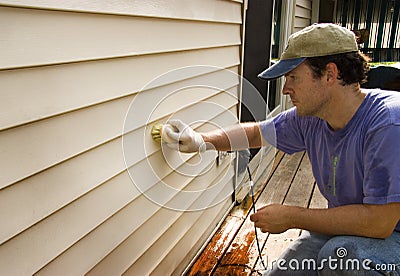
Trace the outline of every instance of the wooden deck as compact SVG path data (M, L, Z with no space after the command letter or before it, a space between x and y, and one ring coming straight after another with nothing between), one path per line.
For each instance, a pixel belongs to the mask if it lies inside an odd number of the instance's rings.
M240 205L233 208L221 226L201 254L196 260L186 275L260 275L263 269L259 261L253 223L249 220L249 216L252 212L252 202L249 196ZM324 208L327 204L315 184L308 157L304 152L290 155L278 151L271 173L265 181L265 185L256 195L256 208L269 204L276 203L316 208ZM279 256L290 243L299 236L302 230L292 229L280 234L263 233L258 229L258 238L262 247L262 254L264 262L270 267L273 261L277 260Z

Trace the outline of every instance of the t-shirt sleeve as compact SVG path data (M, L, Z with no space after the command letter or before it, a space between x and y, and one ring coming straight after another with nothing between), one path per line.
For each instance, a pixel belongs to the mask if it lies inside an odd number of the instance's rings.
M292 108L275 116L273 119L264 121L260 123L260 128L263 136L266 141L273 146L282 151L289 154L292 154L296 152L304 151L306 148L300 120L296 113L296 109Z
M364 170L364 203L371 204L384 204L394 202L400 202L400 125L389 125L381 128L368 135L365 144L366 142L365 152L363 156Z

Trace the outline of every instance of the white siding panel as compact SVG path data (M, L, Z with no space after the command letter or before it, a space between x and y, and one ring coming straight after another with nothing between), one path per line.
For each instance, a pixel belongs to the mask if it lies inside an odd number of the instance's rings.
M98 225L113 215L124 206L140 195L140 192L133 183L127 171L113 178L78 200L70 204L45 220L33 226L26 231L5 243L0 248L0 266L5 274L31 274L47 263L47 261L52 259L65 250L72 244L79 240ZM156 189L161 186L155 185L159 178L168 174L171 170L164 162L161 153L150 157L150 162L157 175L152 174L148 169L144 175L144 170L139 167L134 170L142 172L142 181L149 181L149 185L150 189ZM152 210L144 206L144 201L133 209L143 208L147 212L141 211L140 214L143 221L147 219L153 214L149 213ZM168 200L164 193L160 200ZM204 159L209 162L215 157ZM83 263L87 266L89 262L85 260ZM135 220L140 220L140 216L136 216ZM146 163L149 161L145 160L140 163Z
M233 45L241 44L240 33L240 25L220 23L188 21L184 22L176 20L111 15L89 14L14 8L0 7L0 33L2 33L0 67L2 69L88 60L109 58L194 49Z
M69 245L74 243L135 198L140 195L127 172L124 172L111 179L41 222L36 224L21 234L10 240L0 247L0 266L4 272L9 273L13 272L25 274L30 274L34 272L46 263L46 260L50 260L69 247ZM140 172L141 177L140 181L146 182L146 186L150 189L157 189L158 185L156 185L160 178L163 178L171 172L171 168L165 164L163 157L161 152L157 152L139 163L134 165L130 170L134 172ZM225 93L214 97L214 102L228 103L227 109L235 102L229 99L233 98ZM191 110L187 110L192 115L197 115L196 108L204 110L200 104L193 106ZM164 195L166 193L154 192L154 195L162 195L161 200L169 200ZM206 163L209 162L215 158L212 151L211 156L203 161ZM18 260L30 259L25 262L17 267ZM183 165L189 167L189 171L196 175L191 165ZM148 171L148 164L151 164L152 170ZM178 158L178 163L185 161ZM208 112L207 115L211 116L213 112ZM145 214L141 214L146 218L149 217ZM34 251L36 256L31 256ZM183 112L180 116L185 116ZM157 175L153 174L157 171Z
M152 271L151 275L181 275L187 264L189 262L195 257L195 253L196 244L200 241L204 242L205 238L204 233L213 229L217 224L218 220L210 222L210 218L217 218L220 212L227 209L227 207L232 206L232 201L228 198L226 196L224 201L219 202L211 208L206 209L192 226L176 244L157 267ZM232 189L232 182L228 182L222 187L224 188L217 197L219 199L222 195L226 195L229 190ZM187 252L187 255L182 260L182 254L179 252ZM192 217L200 215L198 211L197 214L191 214Z
M312 1L310 0L296 0L296 3L294 13L294 17L293 32L296 32L310 25L311 25L311 20L312 14L311 9L312 11Z
M143 208L140 202L147 201L142 197L132 202L87 236L81 240L39 272L46 274L55 273L69 267L73 267L76 273L82 273L87 271L87 264L79 261L86 252L94 252L85 258L88 263L102 261L90 272L94 275L103 275L120 274L124 271L145 251L148 246L161 237L166 230L183 214L183 213L164 208L157 208L150 203L152 209L156 208L158 211L152 216L139 228L136 214L137 210ZM218 168L214 167L205 175L195 179L189 183L189 186L195 186L199 190L216 178L221 171L225 170L227 164L224 164ZM211 120L214 124L225 125L235 123L226 112ZM181 209L190 208L191 203L185 195L184 200L178 200L176 204ZM199 129L203 131L211 128L210 125L204 125ZM135 223L125 223L133 218L135 218ZM179 193L173 200L179 199ZM235 112L235 106L230 112ZM96 241L102 240L101 245ZM119 231L113 231L117 227ZM167 205L171 206L172 202ZM112 250L111 254L107 254Z
M99 185L108 179L122 172L125 168L125 160L129 167L145 159L146 154L150 156L148 160L139 164L144 164L143 169L137 166L129 170L141 171L146 168L147 162L153 165L153 159L157 160L162 157L160 152L153 154L160 149L150 138L150 134L145 133L144 127L125 135L124 139L132 142L132 146L125 142L124 146L133 149L129 155L123 160L120 139L116 139L67 161L51 169L35 175L5 189L0 194L0 220L9 222L1 230L0 243L8 239L14 234L23 230ZM176 112L176 116L183 118L194 116L208 120L236 104L236 99L227 93L222 93L210 98L208 101L215 102L220 102L213 111L208 107L208 112L204 113L204 104L198 104L189 109L185 109ZM148 177L145 182L150 186L157 182L157 175L152 183ZM165 166L163 166L158 170L158 177L165 177L159 174ZM140 143L141 146L137 146L138 141L142 141L144 136L147 141ZM238 90L234 87L230 93L234 93ZM231 118L235 115L229 114Z
M73 274L81 274L85 273L123 241L125 245L127 239L134 241L135 247L128 255L126 251L116 259L112 259L105 268L103 265L101 270L94 270L94 275L101 275L119 274L124 271L123 259L128 259L129 262L141 255L152 243L161 238L167 230L183 213L166 208L163 208L160 204L156 204L142 196L130 203L112 217L57 258L41 270L38 274L49 275L57 274L61 271L68 271ZM172 181L178 181L182 187L192 181L199 181L195 179L176 174L172 174L167 177ZM206 183L210 183L214 177L219 177L214 173L207 173ZM186 208L190 207L192 201L185 201L181 207ZM90 256L85 256L85 263L80 260L89 251L94 253ZM178 189L174 195L169 195L165 199L171 196L172 201L179 193ZM161 184L153 189L162 193ZM152 228L158 220L158 227ZM139 208L143 214L137 215ZM103 242L99 244L97 240L102 240ZM155 231L154 235L148 234ZM114 229L118 229L117 233Z
M294 28L296 28L298 30L308 26L311 24L311 19L305 18L296 17L294 20Z
M202 156L161 149L151 138L150 131L154 122L166 122L170 117L182 119L198 130L208 130L237 123L237 118L242 19L242 1L208 0L141 1L137 0L61 1L39 0L0 0L0 155L0 224L0 275L82 275L88 272L95 274L104 268L108 275L144 271L152 273L180 271L211 230L209 224L217 221L230 205L234 171L229 157L217 166L215 151L205 152ZM201 209L197 212L184 212L166 208L180 208ZM200 188L200 193L187 193ZM218 204L204 211L209 204Z
M134 99L130 108L125 125L125 131L132 130L143 125L144 123L150 122L173 112L185 106L196 104L196 102L211 96L218 94L221 90L225 90L230 93L229 89L239 84L239 78L237 74L238 67L234 67L229 70L221 70L208 75L202 75L196 78L192 78L186 81L179 82L141 93ZM231 93L236 96L236 91ZM140 112L136 109L141 109ZM146 106L147 108L142 108Z
M125 166L123 157L121 153L122 144L120 137L103 145L60 164L51 169L35 175L23 181L17 183L5 189L0 192L0 221L8 221L2 227L0 239L0 244L7 240L17 233L22 231L79 197L121 172Z
M296 12L295 16L297 17L309 19L311 18L311 11L312 10L301 7L297 6L299 7L296 7Z
M166 231L161 238L154 243L126 272L122 275L149 275L163 260L184 237L187 232L193 227L199 227L202 231L209 226L203 223L203 227L195 222L205 212L186 212L183 216ZM222 191L214 194L216 198L219 198L221 192L224 196L227 192L226 188L232 188L231 179L226 182L222 182L219 186ZM170 269L175 267L182 260L175 257L174 261L168 263ZM215 198L211 196L202 200L207 200L211 203ZM223 203L215 206L217 207L210 210L218 210L218 207L222 207ZM227 180L228 179L233 177L233 173L226 175ZM193 237L196 242L198 237ZM193 221L190 224L186 221Z
M182 97L180 93L176 93L161 105L157 106L163 99L167 95L179 88L205 82L216 87L228 89L238 84L239 79L233 74L227 74L223 71L218 71L210 76L201 76L197 79L190 79L186 82L176 83L139 94L134 100L133 96L123 98L62 115L4 131L0 137L0 143L3 157L0 161L0 165L8 173L0 175L0 188L5 187L28 176L38 172L116 137L122 133L126 113L130 107L130 113L136 119L127 121L126 129L132 130L144 125L152 119L157 119L177 110L179 107L194 103L219 92L212 89L194 89L197 93L191 93L189 97ZM31 156L35 156L36 160L32 160ZM154 108L154 114L150 113ZM179 91L184 93L187 91ZM15 166L18 162L19 166Z
M64 1L42 0L1 0L0 4L21 7L28 7L48 9L54 9L74 11L128 15L156 17L179 19L199 20L220 22L241 23L241 4L226 1L204 0L200 1L196 0L177 0L173 1L147 0L102 0L92 1L72 0ZM240 3L243 1L235 1Z
M310 10L311 10L312 6L312 0L296 0L296 5L301 7L306 8Z
M74 156L93 147L97 146L121 134L125 114L132 100L129 96L119 100L100 105L44 120L2 132L0 136L0 142L2 157L0 165L5 171L0 177L1 187L5 187L16 181L18 181Z
M139 195L139 191L136 190L127 173L124 173L114 178L79 200L58 211L56 215L52 216L30 228L26 231L5 243L0 248L0 265L3 275L30 275L40 268L83 236L89 231L96 227L99 221L103 221L129 202L135 196Z
M107 221L101 227L106 229L97 230L93 235L90 234L88 238L80 241L77 245L71 248L63 255L58 258L43 269L39 274L52 275L68 270L72 274L79 275L83 274L96 264L99 259L98 255L105 255L110 250L121 242L121 237L124 238L137 229L143 227L144 223L162 208L162 202L168 202L174 195L166 192L161 188L165 187L164 182L174 181L182 186L187 185L193 178L186 177L177 173L172 173L145 193L147 194L160 192L162 196L160 204L156 204L149 200L143 195L132 201L122 210L116 213ZM91 242L100 240L92 238L100 233L103 233L104 243L100 244ZM193 172L200 173L203 168L197 165ZM86 256L87 251L82 249L87 249L94 252L91 256ZM86 261L82 262L81 260L84 255ZM208 163L215 157L213 155L210 161L209 157ZM87 243L93 247L87 248ZM118 229L117 233L112 232ZM208 153L211 158L212 153ZM147 239L152 237L145 236ZM178 193L179 189L174 192ZM166 167L164 162L163 166ZM121 227L127 227L124 229Z
M0 125L0 130L56 115L102 102L129 95L140 90L154 88L152 84L148 85L153 79L174 69L203 64L211 67L205 68L203 73L218 69L212 66L225 68L240 64L238 46L227 47L188 51L164 54L112 59L93 62L85 62L62 65L0 71ZM200 71L187 71L167 81L174 82L195 76Z

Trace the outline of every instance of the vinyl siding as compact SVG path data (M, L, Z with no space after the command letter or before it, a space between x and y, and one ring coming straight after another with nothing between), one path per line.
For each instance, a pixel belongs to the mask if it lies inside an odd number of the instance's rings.
M165 52L224 46L240 43L238 28L240 25L225 23L173 20L153 18L95 14L87 14L79 12L59 12L31 9L19 9L2 7L0 15L4 23L0 30L6 43L2 48L4 57L0 64L2 68L16 68L21 67L82 61L160 53ZM190 29L190 39L186 39ZM221 32L227 35L220 36ZM12 28L9 27L12 21ZM27 43L31 47L26 47Z
M294 10L294 19L293 32L296 32L310 25L311 25L312 9L312 0L296 0L296 2Z
M290 0L287 4L289 8L283 11L287 14L282 14L282 16L286 16L292 19L291 22L287 22L289 31L287 34L287 38L293 33L297 32L308 26L312 24L312 19L318 21L312 16L317 17L315 9L319 7L318 2L313 8L313 0ZM293 106L288 96L284 96L284 108L287 109L291 108Z
M2 35L0 49L0 168L0 274L8 275L101 274L105 275L116 274L154 275L179 274L186 266L230 206L234 175L233 161L227 157L219 166L215 164L216 152L211 151L203 155L179 155L173 152L163 152L150 136L150 127L156 122L164 122L171 116L195 123L197 130L208 130L236 123L239 85L242 13L242 1L164 1L74 1L24 1L0 1L0 31ZM173 164L188 175L174 171L166 161L167 156ZM201 190L205 192L187 195L181 191ZM173 70L202 64L191 70ZM184 212L185 208L198 211ZM168 73L167 78L158 78Z

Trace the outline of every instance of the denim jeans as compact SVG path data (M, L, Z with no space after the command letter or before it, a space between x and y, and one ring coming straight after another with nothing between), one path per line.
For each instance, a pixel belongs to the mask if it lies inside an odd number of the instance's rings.
M378 239L354 236L329 236L306 231L303 231L300 237L288 248L284 252L279 259L273 262L271 268L263 275L358 275L400 275L400 232L394 232L391 236L386 239Z

